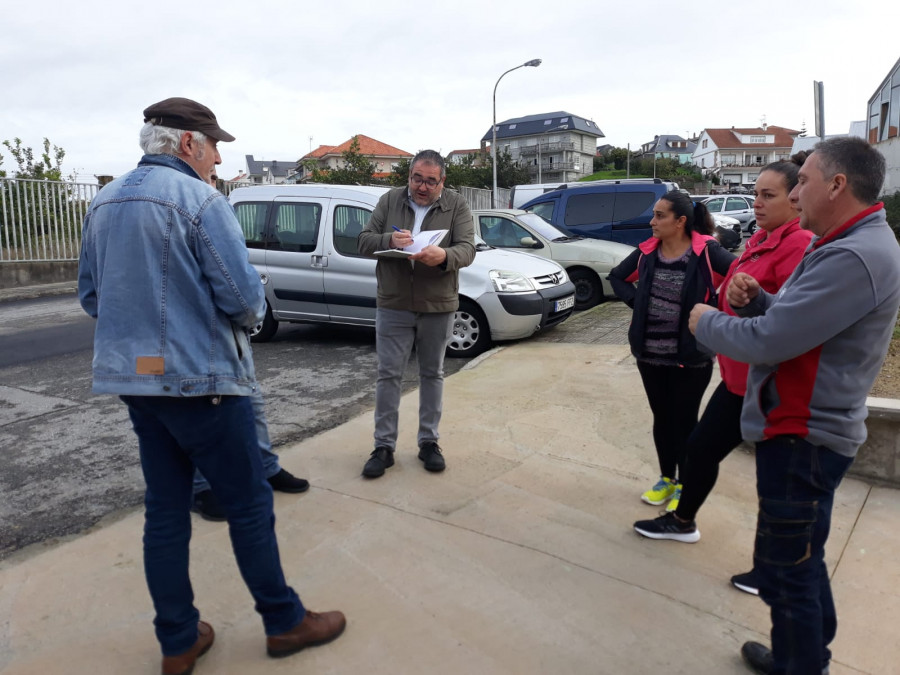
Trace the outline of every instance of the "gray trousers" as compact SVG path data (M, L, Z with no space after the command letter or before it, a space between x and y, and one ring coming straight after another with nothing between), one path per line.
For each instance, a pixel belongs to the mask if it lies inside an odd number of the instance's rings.
M419 368L419 424L417 440L418 445L431 441L437 442L439 437L438 428L442 411L443 375L443 360L455 313L424 313L378 308L376 312L376 349L378 360L375 406L375 426L374 437L375 447L383 446L395 450L398 431L398 411L402 390L402 377L414 345Z

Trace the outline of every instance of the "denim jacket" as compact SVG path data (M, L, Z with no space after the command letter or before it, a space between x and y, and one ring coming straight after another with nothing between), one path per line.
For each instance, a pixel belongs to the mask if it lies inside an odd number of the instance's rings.
M93 364L93 392L124 395L159 396L248 395L257 388L247 329L262 320L265 310L264 291L258 274L250 264L241 227L226 197L201 180L189 165L172 155L145 155L135 169L104 187L94 199L84 220L78 284L80 304L96 321Z

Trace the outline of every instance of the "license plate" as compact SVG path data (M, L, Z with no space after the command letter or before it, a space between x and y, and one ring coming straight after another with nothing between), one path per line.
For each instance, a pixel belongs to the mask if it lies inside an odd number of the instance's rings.
M572 308L574 305L574 295L562 299L555 302L555 307L554 311L557 312Z

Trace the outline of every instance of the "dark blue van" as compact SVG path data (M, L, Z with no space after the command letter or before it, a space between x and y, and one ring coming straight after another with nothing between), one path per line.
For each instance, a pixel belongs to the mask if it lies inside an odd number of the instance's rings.
M614 241L636 246L651 236L650 222L653 216L653 207L657 200L670 190L680 189L676 183L657 179L629 179L591 182L583 185L573 184L557 190L544 193L524 204L521 208L536 214L572 235Z

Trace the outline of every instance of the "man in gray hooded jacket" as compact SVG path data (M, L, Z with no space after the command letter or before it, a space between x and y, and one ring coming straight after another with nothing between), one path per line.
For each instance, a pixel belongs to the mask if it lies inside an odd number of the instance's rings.
M743 318L729 316L705 305L695 305L689 324L700 343L750 366L742 420L743 439L756 442L757 482L759 509L754 558L760 581L760 595L772 610L772 651L752 641L741 649L745 660L756 672L775 675L827 673L837 622L823 550L829 532L834 492L866 437L866 398L883 363L900 305L900 247L886 220L883 204L877 202L885 174L885 159L862 139L842 137L819 143L800 171L799 182L790 195L800 211L801 225L816 235L794 273L774 297L761 290L754 278L738 272L726 291L729 302Z

